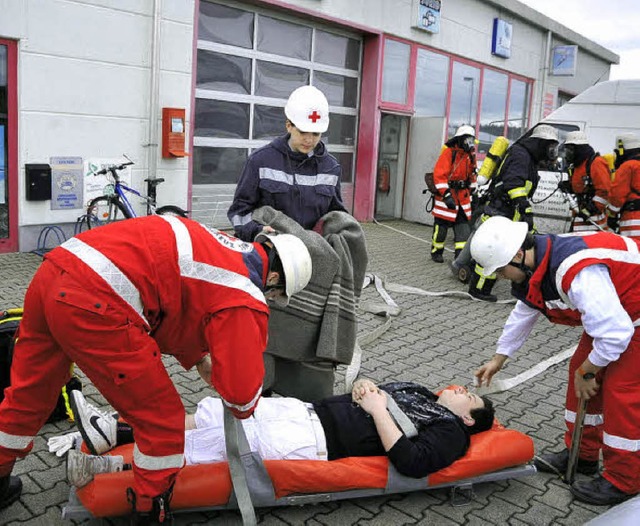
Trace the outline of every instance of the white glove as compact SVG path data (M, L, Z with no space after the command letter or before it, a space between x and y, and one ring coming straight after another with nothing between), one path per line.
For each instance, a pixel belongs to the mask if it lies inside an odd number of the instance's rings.
M50 453L55 453L59 457L63 456L71 449L75 447L76 441L80 440L81 435L79 431L53 436L47 441L48 448Z

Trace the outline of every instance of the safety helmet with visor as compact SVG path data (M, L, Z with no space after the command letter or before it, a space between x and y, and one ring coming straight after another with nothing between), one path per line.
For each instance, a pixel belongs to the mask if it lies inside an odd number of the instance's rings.
M472 257L483 269L482 273L485 277L493 274L496 270L509 264L523 244L528 232L528 226L526 222L513 221L503 216L493 216L484 221L476 231L471 240L470 248Z
M329 107L328 102L325 96L320 90L313 86L302 86L292 92L285 106L285 114L287 118L300 132L307 133L323 133L327 131L329 124Z
M542 152L542 155L546 156L546 160L551 161L557 160L558 154L559 136L558 131L555 127L544 124L536 126L530 136L531 139L538 139L542 141L546 141L549 143L546 147L546 151Z
M312 271L312 262L310 254L305 244L296 235L271 232L269 233L259 233L254 240L259 243L270 242L273 247L269 252L269 271L276 270L281 271L280 281L276 288L283 286L285 296L277 296L273 299L277 304L284 307L288 305L291 296L305 288L311 279ZM282 269L277 265L278 259Z
M468 125L460 125L457 129L453 137L453 139L458 141L461 147L466 151L470 151L475 145L475 130L472 126Z
M573 164L576 160L578 158L582 157L582 155L576 155L576 152L582 152L583 155L588 148L588 139L585 133L581 131L574 131L567 133L563 147L564 157L567 164Z

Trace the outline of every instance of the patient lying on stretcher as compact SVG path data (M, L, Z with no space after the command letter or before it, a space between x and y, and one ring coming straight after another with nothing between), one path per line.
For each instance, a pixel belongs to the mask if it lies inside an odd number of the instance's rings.
M347 457L386 455L399 472L406 476L420 478L446 467L465 454L469 446L471 434L490 429L494 419L493 404L488 398L475 395L460 387L445 390L438 396L416 383L394 382L377 387L371 380L361 379L355 382L351 395L332 396L311 404L292 398L262 398L253 417L241 421L251 450L258 452L264 460L332 460ZM93 479L94 474L130 469L121 456L95 456L106 452L118 445L133 442L133 433L129 425L87 403L80 391L72 391L71 404L79 430L88 448L95 455L87 455L75 450L69 452L67 471L69 483L81 488ZM218 398L207 397L198 404L196 413L185 417L185 459L187 465L226 461L222 404ZM60 437L52 437L49 450L55 451L55 438L60 444Z

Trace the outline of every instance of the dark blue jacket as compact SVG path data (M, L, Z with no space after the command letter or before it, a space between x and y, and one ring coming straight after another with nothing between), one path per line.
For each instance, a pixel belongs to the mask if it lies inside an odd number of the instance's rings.
M341 168L337 160L327 152L325 145L321 141L310 156L302 153L294 152L288 146L289 135L286 135L255 151L249 158L246 163L236 189L233 202L227 214L237 236L246 241L252 241L262 229L262 225L252 220L252 211L263 206L269 206L284 213L306 229L312 229L320 218L330 211L346 211L341 199L340 184Z

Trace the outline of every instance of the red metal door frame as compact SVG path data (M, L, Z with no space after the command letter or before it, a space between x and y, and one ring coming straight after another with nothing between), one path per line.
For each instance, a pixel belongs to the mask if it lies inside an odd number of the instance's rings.
M5 174L8 182L8 189L7 200L9 207L9 238L0 238L0 253L15 252L18 248L18 128L17 95L17 43L12 40L0 39L0 45L7 47L7 97L8 101L7 146L7 165Z

